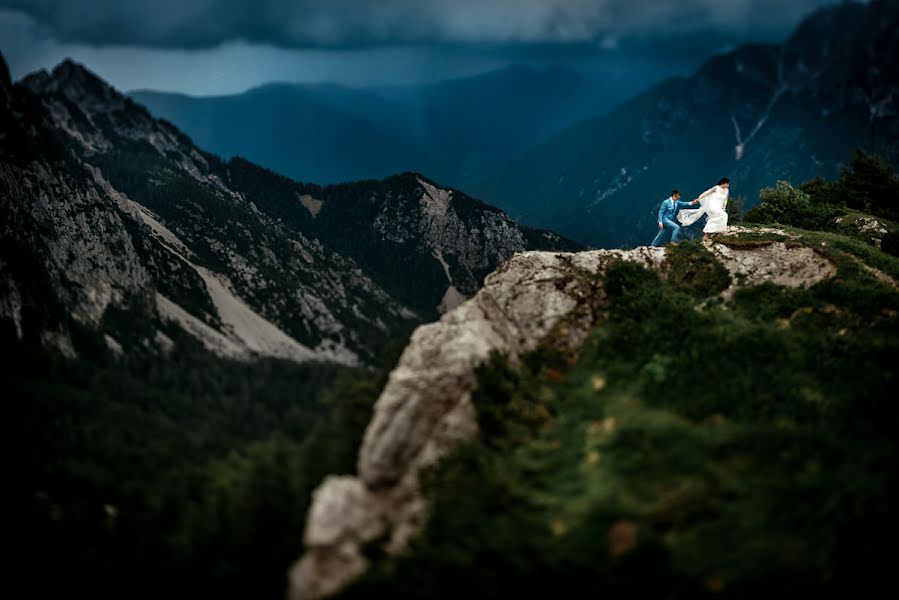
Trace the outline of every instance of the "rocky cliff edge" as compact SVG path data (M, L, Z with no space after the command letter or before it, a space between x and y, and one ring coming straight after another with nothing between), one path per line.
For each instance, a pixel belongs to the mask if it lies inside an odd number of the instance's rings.
M573 347L580 346L597 317L593 300L603 295L600 275L613 260L633 261L650 268L663 269L666 249L642 247L631 250L604 250L575 253L527 252L518 254L486 279L484 289L437 322L417 328L376 404L359 453L357 476L329 476L314 493L304 537L306 552L289 573L289 599L296 600L325 597L335 593L366 570L365 545L382 539L388 552L399 552L422 526L428 508L419 486L419 475L464 440L477 434L477 421L470 395L476 383L475 367L497 351L514 361L533 349L550 331ZM765 282L792 287L808 286L836 274L835 265L812 248L780 242L747 245L720 242L706 246L730 272L732 285L721 293L726 299L737 287Z

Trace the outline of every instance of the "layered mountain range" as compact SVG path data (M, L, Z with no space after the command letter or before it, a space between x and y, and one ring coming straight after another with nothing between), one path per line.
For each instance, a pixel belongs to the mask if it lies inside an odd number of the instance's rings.
M670 78L633 97L634 81L597 81L570 69L515 67L474 77L416 87L359 90L327 85L269 85L234 96L199 98L143 90L131 95L157 115L172 121L207 148L224 156L242 156L295 178L322 182L351 180L414 168L462 188L528 224L549 228L596 247L635 246L652 240L653 211L674 187L693 198L726 175L734 182L731 195L744 197L746 208L757 202L759 191L783 179L798 183L817 176L832 177L859 146L899 162L897 114L899 2L878 0L869 3L848 2L824 8L806 18L782 44L748 44L712 57L691 76Z
M66 321L102 328L111 349L128 352L128 344L165 350L172 342L162 329L132 340L126 323L115 325L109 315L122 310L128 319L145 318L174 322L217 354L229 357L269 356L299 361L318 360L353 365L369 364L380 346L417 321L429 319L477 291L485 275L519 250L577 247L551 233L518 226L502 212L411 172L379 181L325 187L303 185L239 159L225 162L199 148L186 136L78 65L67 60L51 72L38 72L13 85L3 64L0 166L3 259L1 315L15 337L38 336L69 355L74 354Z
M206 149L226 157L241 156L296 179L320 182L344 182L415 169L463 189L492 173L499 166L579 120L611 108L616 101L624 100L634 83L615 86L569 69L513 66L498 71L431 84L357 89L333 85L271 84L233 95L214 97L193 97L174 93L135 91L130 96L150 109L152 113L171 121Z
M844 3L822 9L806 18L783 44L746 45L712 58L691 77L669 79L602 116L578 124L527 153L472 190L526 222L537 223L598 247L633 246L650 242L655 224L653 212L674 187L682 190L689 201L726 175L732 180L731 196L744 196L747 206L756 203L759 190L784 179L798 183L819 175L831 178L857 147L873 150L899 162L899 1L877 0L869 3Z

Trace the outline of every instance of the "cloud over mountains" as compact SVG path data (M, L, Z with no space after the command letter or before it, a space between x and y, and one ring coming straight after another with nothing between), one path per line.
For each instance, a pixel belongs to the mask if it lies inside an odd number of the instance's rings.
M420 44L556 44L594 42L612 47L614 41L626 35L718 30L763 34L779 33L793 24L798 17L833 0L595 0L254 0L78 0L0 0L0 6L23 11L34 17L44 34L59 40L97 46L120 45L167 48L206 48L234 40L296 48L342 48Z

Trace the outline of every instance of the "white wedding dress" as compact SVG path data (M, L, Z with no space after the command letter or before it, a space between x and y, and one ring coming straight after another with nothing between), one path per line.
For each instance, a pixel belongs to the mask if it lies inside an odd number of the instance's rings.
M727 228L728 215L725 211L729 192L729 188L725 188L716 185L699 196L700 208L681 210L676 217L680 223L686 226L692 225L703 215L707 215L707 221L702 232L707 233L725 232Z

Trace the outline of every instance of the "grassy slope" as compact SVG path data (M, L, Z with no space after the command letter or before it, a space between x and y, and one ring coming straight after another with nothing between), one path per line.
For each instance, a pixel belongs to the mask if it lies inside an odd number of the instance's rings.
M895 240L899 239L899 223L879 217L873 217L868 214L853 210L847 210L845 215L834 225L837 232L871 243L876 243L875 240L881 240L881 248L886 252L895 256L899 254L899 248L896 247Z
M896 449L895 357L899 351L899 292L864 268L862 263L899 278L899 261L864 243L837 235L784 229L794 243L811 245L836 262L839 275L805 290L762 285L743 289L727 304L713 297L727 284L728 274L698 243L688 243L672 249L664 276L631 264L618 264L603 277L607 297L595 300L606 314L577 355L556 348L551 340L516 367L498 357L481 370L475 396L482 436L458 451L430 479L435 512L423 537L402 560L379 561L377 570L345 595L349 597L510 597L581 590L632 597L775 596L862 587L887 576L898 526L891 490L899 489ZM725 243L758 244L784 236L759 231Z

